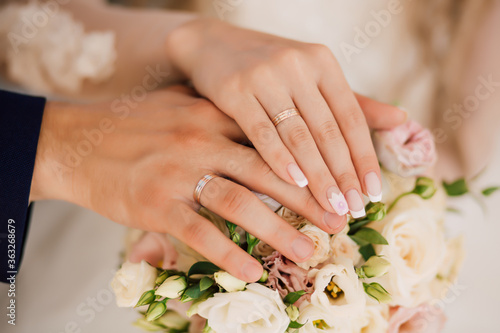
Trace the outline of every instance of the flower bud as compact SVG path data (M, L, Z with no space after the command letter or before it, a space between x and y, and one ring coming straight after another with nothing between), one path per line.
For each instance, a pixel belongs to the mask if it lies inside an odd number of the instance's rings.
M165 314L160 318L156 321L160 324L163 325L169 329L173 330L186 331L187 328L189 324L189 321L185 318L181 316L178 312L171 310L167 310Z
M146 320L152 322L150 321L154 321L159 318L166 312L167 308L165 302L161 301L162 302L155 302L150 305L146 314Z
M247 283L246 282L239 279L226 272L222 271L214 273L214 276L216 283L225 289L226 291L231 292L241 291L245 289Z
M355 270L360 278L370 278L379 277L385 275L388 271L390 267L390 262L383 258L379 256L371 256L368 260L362 267Z
M150 290L143 293L143 294L135 306L136 307L138 307L151 304L155 299L156 298L155 294L155 290Z
M155 323L156 322L150 322L148 321L144 318L139 318L132 324L135 326L145 331L152 331L150 332L160 331L164 329L164 327Z
M437 189L436 187L433 179L426 177L420 177L418 178L417 178L415 187L412 192L415 194L419 195L422 199L430 199L436 193Z
M160 286L156 291L156 295L158 295L170 299L174 299L180 297L186 288L187 284L186 278L182 276L175 275L167 278Z
M299 309L294 305L289 305L286 309L286 313L287 313L291 321L295 321L298 319L300 312L299 314Z
M260 279L259 278L259 282L263 283L267 282L269 276L269 272L268 271L264 269L263 272L263 273Z
M376 202L378 203L369 203L366 208L366 210L367 218L371 221L379 221L383 219L386 215L387 212L385 204L380 202Z
M392 299L388 292L379 284L374 282L369 284L367 283L363 283L364 289L367 294L371 297L378 301L380 303L389 303Z
M157 285L161 285L168 277L169 276L168 271L164 271L156 278L155 283Z

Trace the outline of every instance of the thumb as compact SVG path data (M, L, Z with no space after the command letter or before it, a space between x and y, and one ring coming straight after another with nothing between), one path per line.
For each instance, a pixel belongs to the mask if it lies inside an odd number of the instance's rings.
M355 94L358 102L364 114L370 128L380 130L393 128L406 122L408 117L407 113L398 107L383 103L377 101L359 94Z

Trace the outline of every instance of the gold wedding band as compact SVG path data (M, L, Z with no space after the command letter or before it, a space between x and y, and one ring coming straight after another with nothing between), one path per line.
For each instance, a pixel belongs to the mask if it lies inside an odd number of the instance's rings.
M211 173L202 177L198 183L197 184L193 195L195 202L196 202L201 205L200 198L201 198L201 194L206 185L212 180L221 176Z
M299 116L301 115L299 111L295 108L289 108L291 109L287 109L281 112L272 119L272 122L275 127L280 123L289 118L295 116Z

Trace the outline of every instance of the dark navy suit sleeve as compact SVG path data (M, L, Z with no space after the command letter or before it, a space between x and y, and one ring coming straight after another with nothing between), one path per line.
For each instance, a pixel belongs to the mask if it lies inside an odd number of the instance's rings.
M29 197L37 147L45 102L44 98L21 95L0 90L0 281L7 282L9 278L18 272L23 253L23 248L26 239L30 214Z

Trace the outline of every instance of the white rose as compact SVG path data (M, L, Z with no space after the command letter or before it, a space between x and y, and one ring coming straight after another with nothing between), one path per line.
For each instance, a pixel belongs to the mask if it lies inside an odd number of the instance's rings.
M337 258L334 264L328 264L319 270L314 270L309 274L315 274L314 292L311 296L311 303L315 306L323 308L333 316L349 318L356 317L363 313L366 303L366 298L363 286L354 269L352 260L345 258ZM333 286L337 291L337 297L333 297L333 292L328 290Z
M326 261L330 256L330 238L329 234L314 225L308 223L298 230L310 238L313 242L314 246L314 250L313 254L310 259L305 262L301 263L295 263L300 267L304 269L308 269Z
M387 275L369 280L378 282L392 295L392 305L399 305L407 307L414 307L423 302L422 293L417 289L435 278L443 261L445 250L445 242L442 224L443 215L441 211L436 211L419 197L415 196L409 196L402 199L395 208L384 220L371 223L370 226L381 233L390 245L376 245L376 252L392 263Z
M356 331L364 333L374 333L387 332L389 327L389 306L382 304L377 305L373 305L367 306L364 313L360 319L354 321L354 325L358 327Z
M222 287L228 292L234 292L244 290L247 283L246 282L239 279L226 272L222 271L214 273L214 276L216 283Z
M323 308L315 306L307 302L302 302L300 309L300 315L297 321L298 322L305 325L299 329L299 333L353 333L353 326L350 320L346 318L338 317L333 316Z
M337 258L342 257L351 259L356 266L361 260L363 258L359 252L359 245L354 242L347 234L342 232L333 236L330 241L331 253L334 261L336 257Z
M272 290L259 284L254 283L248 285L245 291L229 293L216 293L213 297L206 300L198 306L198 314L208 320L208 324L216 333L282 333L286 331L290 321L285 309L287 309L277 291Z
M155 281L157 277L157 270L145 261L141 261L141 263L135 263L125 262L120 269L116 273L111 283L113 289L116 296L116 302L118 307L134 307L144 292L153 289L155 286Z

